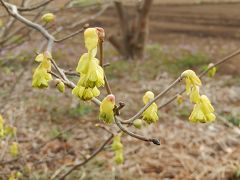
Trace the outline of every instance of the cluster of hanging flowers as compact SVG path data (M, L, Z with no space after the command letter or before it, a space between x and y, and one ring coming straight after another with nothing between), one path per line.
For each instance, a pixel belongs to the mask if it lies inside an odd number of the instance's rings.
M192 122L201 122L203 123L215 121L214 109L211 103L206 95L200 95L199 89L202 84L201 81L194 71L191 70L187 70L182 73L181 77L185 79L186 87L186 91L189 96L190 96L190 100L193 104L194 102L194 107L189 119Z
M157 122L158 118L158 114L157 112L158 108L156 103L152 103L143 113L142 115L142 119L149 124ZM150 101L154 99L154 93L150 91L147 91L143 97L143 102L145 105L149 103Z
M123 144L121 142L121 136L122 134L121 133L119 134L118 135L114 137L112 145L112 149L115 153L115 155L114 159L117 165L118 164L122 164L124 162L123 151Z
M44 88L48 87L48 84L51 79L52 81L52 77L49 73L51 70L51 63L50 59L52 58L51 54L49 52L45 52L36 56L35 61L40 63L36 69L35 70L33 74L32 83L32 87L39 88Z
M78 65L76 69L77 72L80 73L80 78L78 82L76 87L72 90L72 93L76 96L85 101L90 100L94 97L96 97L100 95L100 91L98 89L99 87L104 86L104 73L103 69L99 64L99 60L95 57L97 53L97 48L99 39L97 29L95 28L89 28L85 30L84 35L85 47L87 48L88 52L83 54L80 59Z

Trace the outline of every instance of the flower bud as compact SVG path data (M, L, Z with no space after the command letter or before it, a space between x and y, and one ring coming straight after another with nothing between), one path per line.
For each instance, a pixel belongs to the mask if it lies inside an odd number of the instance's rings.
M140 129L142 128L142 120L141 119L138 119L134 120L133 124L135 128Z
M42 21L46 22L44 23L49 23L55 21L56 18L54 14L52 13L47 13L45 14L41 17Z
M60 79L56 79L56 86L59 91L59 92L64 93L65 91L65 85Z
M115 163L118 164L118 165L123 163L124 162L123 153L122 152L118 152L118 154L117 152L114 158Z
M215 76L217 69L212 62L211 64L210 62L210 64L208 65L208 69L209 68L212 67L210 70L208 72L208 76L211 77ZM214 66L213 68L212 66L213 66Z

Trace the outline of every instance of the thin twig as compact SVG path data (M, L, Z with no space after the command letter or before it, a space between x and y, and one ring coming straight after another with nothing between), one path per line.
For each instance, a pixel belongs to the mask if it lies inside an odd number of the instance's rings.
M224 63L234 57L240 54L240 48L236 50L229 55L228 55L225 57L221 59L215 63L213 63L213 65L209 67L201 73L199 75L200 78L204 76L207 72L213 68L218 66ZM172 102L176 99L178 94L183 94L185 91L185 89L184 89L180 91L181 92L177 94L171 98L163 104L159 106L158 105L158 109L160 109L164 107Z
M181 81L182 77L181 76L179 77L170 85L163 91L160 93L153 99L142 108L133 116L130 119L122 121L122 123L131 123L136 119L140 117L144 111L161 97L165 95L168 91L174 87Z
M156 145L160 145L160 140L159 140L155 138L147 138L143 136L139 135L129 131L130 130L128 130L123 126L118 118L118 117L115 116L115 122L120 129L127 134L135 138L139 139L143 141L151 142Z
M51 2L55 0L48 0L46 1L41 3L33 6L31 7L17 7L18 11L30 11L35 10L41 7L45 6Z
M93 152L91 156L82 162L79 163L70 168L69 170L60 177L55 179L57 179L58 180L62 180L66 178L64 177L66 177L73 171L82 166L92 159L103 150L106 145L111 141L114 136L111 134L100 147Z

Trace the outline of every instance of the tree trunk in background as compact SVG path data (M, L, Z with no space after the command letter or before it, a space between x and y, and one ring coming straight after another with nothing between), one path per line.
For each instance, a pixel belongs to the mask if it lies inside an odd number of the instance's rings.
M153 0L141 0L137 5L137 14L134 20L131 20L126 11L124 11L124 8L121 1L116 1L114 2L116 10L118 15L120 27L121 33L120 31L120 36L118 35L114 35L109 37L109 40L112 45L116 48L118 52L126 58L129 59L144 59L145 45L148 34L148 19L151 5L152 5Z

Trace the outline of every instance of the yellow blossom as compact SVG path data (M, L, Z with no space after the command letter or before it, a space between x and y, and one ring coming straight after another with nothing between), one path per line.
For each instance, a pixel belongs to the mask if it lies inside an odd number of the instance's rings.
M17 142L13 142L10 146L9 148L9 152L12 157L17 157L19 153L18 143Z
M52 13L47 13L45 14L41 17L42 21L46 22L44 23L49 23L55 21L55 17L56 18L54 14Z
M96 28L87 28L84 33L84 35L85 47L89 50L87 51L91 51L96 48L97 48L98 42L98 38L99 40L97 30Z
M118 134L118 135L114 137L113 142L111 146L113 151L116 151L124 149L123 148L123 146L121 142L121 134Z
M214 111L214 109L206 95L202 95L197 103L198 104L195 104L192 112L189 118L190 121L193 122L200 122L204 123L206 122L210 122L214 121L216 117L215 116L213 113Z
M208 72L208 76L211 77L212 77L216 74L217 68L216 68L213 63L211 63L208 65L208 69L209 68L212 67L210 70ZM215 67L213 67L211 66L214 66Z
M115 163L119 165L119 164L123 164L124 160L123 153L122 151L117 151L114 158Z
M181 77L185 79L186 85L186 91L189 95L191 91L191 89L194 85L195 86L201 86L201 81L194 71L191 70L188 70L184 71L181 75Z
M114 118L114 114L113 110L115 106L115 96L113 94L109 94L111 95L106 96L103 100L100 105L100 110L99 119L103 121L108 124L113 122Z
M156 104L157 103L153 103L143 112L142 117L143 115L143 120L147 122L149 124L156 122L158 119L158 114L157 112L158 108ZM154 97L154 95L151 91L147 91L143 97L143 101L145 105L151 101Z
M40 66L36 68L34 72L32 82L32 86L38 88L44 88L48 87L48 83L51 79L52 81L52 77L51 74L48 73L47 70L48 69L42 68Z
M190 93L190 101L194 103L197 103L199 101L200 97L199 90L199 86L193 86Z
M72 94L73 94L81 99L85 101L90 100L94 97L96 97L100 95L100 91L96 88L98 87L90 88L86 88L82 86L78 85L72 90Z
M97 87L103 86L105 82L104 81L104 72L102 68L102 67L97 64L99 62L95 58L91 60L88 67L87 73L85 74L82 73L80 77L79 83L81 86L88 87L92 88L96 86Z
M115 153L114 162L115 160L116 164L122 164L124 160L123 155L123 144L121 142L121 134L118 134L118 135L114 137L112 145L112 149Z
M48 87L48 83L51 79L52 81L52 76L47 72L51 71L51 63L50 59L52 58L51 54L48 52L43 52L45 53L40 53L40 54L36 56L35 61L40 62L39 66L35 69L33 76L32 82L32 86L38 88L44 88Z

